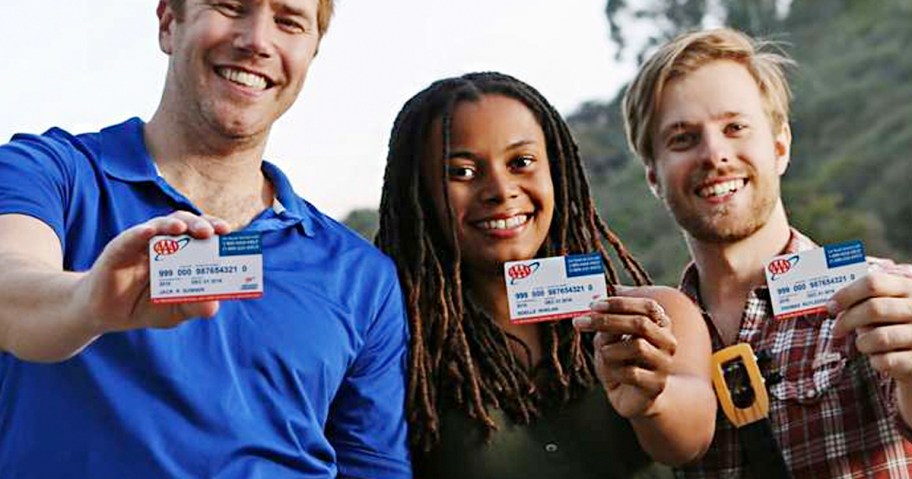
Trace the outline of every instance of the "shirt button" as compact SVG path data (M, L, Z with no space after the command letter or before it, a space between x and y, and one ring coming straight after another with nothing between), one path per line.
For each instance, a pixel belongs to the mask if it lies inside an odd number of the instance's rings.
M816 396L816 392L814 389L810 389L805 392L804 397L806 399L811 399L815 397Z
M558 451L559 448L557 444L553 442L552 442L545 444L544 448L546 452L550 453L554 453Z

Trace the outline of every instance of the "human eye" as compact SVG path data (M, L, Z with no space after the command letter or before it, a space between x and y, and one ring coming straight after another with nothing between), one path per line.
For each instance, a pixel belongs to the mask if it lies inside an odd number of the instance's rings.
M470 166L466 165L451 165L447 167L447 174L448 178L456 180L468 180L474 178L476 172L474 168Z
M734 136L742 133L749 127L745 123L739 122L732 122L725 125L724 130L725 134Z
M243 14L245 9L243 4L238 1L222 1L220 2L214 2L213 5L214 8L223 14L230 17L237 17Z
M276 24L278 24L282 29L291 33L302 33L308 30L304 25L298 18L291 16L277 16L275 19Z
M677 151L687 149L696 143L699 137L694 132L682 131L670 135L666 143L669 148Z
M514 171L527 169L533 166L536 161L534 156L530 155L520 155L511 159L508 164L509 168Z

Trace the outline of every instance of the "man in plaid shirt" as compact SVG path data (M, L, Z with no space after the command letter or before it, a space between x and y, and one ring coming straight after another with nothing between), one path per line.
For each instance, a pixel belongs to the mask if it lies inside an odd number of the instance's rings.
M830 313L775 321L762 268L772 256L815 248L816 244L790 226L780 194L780 178L789 164L791 136L788 120L790 94L783 70L792 60L735 30L720 29L684 34L661 47L643 66L623 99L628 142L645 164L647 180L655 195L663 201L685 233L693 261L684 274L681 287L701 306L712 336L714 351L743 341L769 357L784 379L770 388L770 422L785 459L795 478L911 477L912 459L909 426L912 415L912 267L870 257L870 274L840 289L827 304ZM749 477L736 431L726 418L720 415L711 449L702 459L677 471L681 477Z

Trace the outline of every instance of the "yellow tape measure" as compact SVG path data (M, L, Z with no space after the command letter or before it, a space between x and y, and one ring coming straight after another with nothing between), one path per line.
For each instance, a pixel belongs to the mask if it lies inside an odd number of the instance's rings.
M743 426L767 418L769 411L769 400L763 377L757 364L756 358L750 345L746 343L740 343L721 350L713 354L713 364L712 379L715 391L726 417L738 428Z

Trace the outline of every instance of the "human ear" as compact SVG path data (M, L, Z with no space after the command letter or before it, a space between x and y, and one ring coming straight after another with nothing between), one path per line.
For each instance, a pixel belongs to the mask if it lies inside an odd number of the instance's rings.
M646 179L652 193L657 199L662 200L663 198L662 194L661 185L658 179L653 165L646 165L645 175Z
M170 55L172 52L172 45L171 41L172 37L171 27L175 19L173 10L168 0L159 0L159 2L156 10L159 21L159 39L160 49L165 53Z
M776 136L774 140L774 145L776 157L776 162L777 172L780 176L784 174L787 169L790 159L790 149L792 137L788 122L783 122L783 124Z

